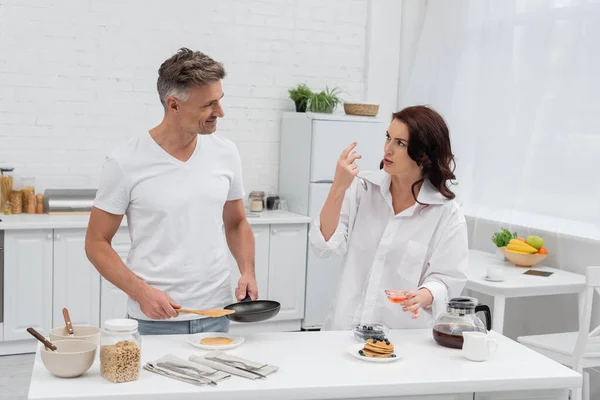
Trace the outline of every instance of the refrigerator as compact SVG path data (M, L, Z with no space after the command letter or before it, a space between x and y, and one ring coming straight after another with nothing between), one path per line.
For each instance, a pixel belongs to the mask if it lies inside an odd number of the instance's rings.
M341 114L330 114L283 112L281 122L280 163L279 180L279 194L287 200L290 211L316 218L325 202L333 180L337 161L342 151L354 141L358 142L355 149L363 158L357 161L360 171L377 170L383 155L386 129L391 121L376 117L349 116ZM302 329L315 330L320 329L331 307L333 298L336 292L342 265L342 257L332 254L328 259L318 259L308 245L307 252L305 307Z

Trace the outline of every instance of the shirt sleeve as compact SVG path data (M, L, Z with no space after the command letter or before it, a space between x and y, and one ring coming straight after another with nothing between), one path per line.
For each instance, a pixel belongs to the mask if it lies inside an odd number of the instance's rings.
M349 239L356 215L358 207L359 195L358 191L357 180L355 179L351 186L347 189L343 200L339 222L335 231L329 240L325 240L320 228L320 215L315 218L311 225L309 236L310 245L316 256L320 258L327 258L333 253L340 255L344 255L348 248Z
M424 310L431 313L435 318L445 311L447 302L451 298L456 297L460 295L467 281L468 261L469 257L467 227L466 222L463 217L459 222L454 224L447 229L431 256L429 264L423 283L419 288L427 288L433 296L433 302L431 307Z
M241 160L237 146L233 145L234 154L232 167L233 171L233 177L230 186L227 198L228 201L242 199L245 195L242 174L242 167Z
M109 156L104 161L99 185L94 202L94 206L109 213L119 215L124 215L129 205L130 197L130 191L126 180L119 164L115 159Z

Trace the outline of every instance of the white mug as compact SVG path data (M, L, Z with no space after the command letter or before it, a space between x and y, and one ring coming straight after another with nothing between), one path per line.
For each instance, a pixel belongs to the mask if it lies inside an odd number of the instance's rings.
M486 361L497 349L497 344L496 340L489 338L487 333L476 331L465 331L463 334L463 343L462 352L464 357L472 361Z
M504 268L500 266L491 266L486 269L487 277L488 278L492 280L500 281L504 280Z

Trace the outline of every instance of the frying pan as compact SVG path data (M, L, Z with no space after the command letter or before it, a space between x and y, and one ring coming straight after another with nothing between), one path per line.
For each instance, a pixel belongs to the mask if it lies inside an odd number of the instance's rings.
M258 322L270 319L276 316L280 310L280 303L272 300L251 300L251 299L248 293L242 301L225 306L224 309L236 311L235 313L225 316L232 321L245 323Z

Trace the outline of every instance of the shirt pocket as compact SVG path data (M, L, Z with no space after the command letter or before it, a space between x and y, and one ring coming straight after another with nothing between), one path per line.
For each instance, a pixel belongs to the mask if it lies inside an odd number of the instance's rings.
M407 281L416 288L420 283L421 277L423 273L428 250L428 246L412 240L409 240L406 245L405 251L397 268L397 274L403 279Z

